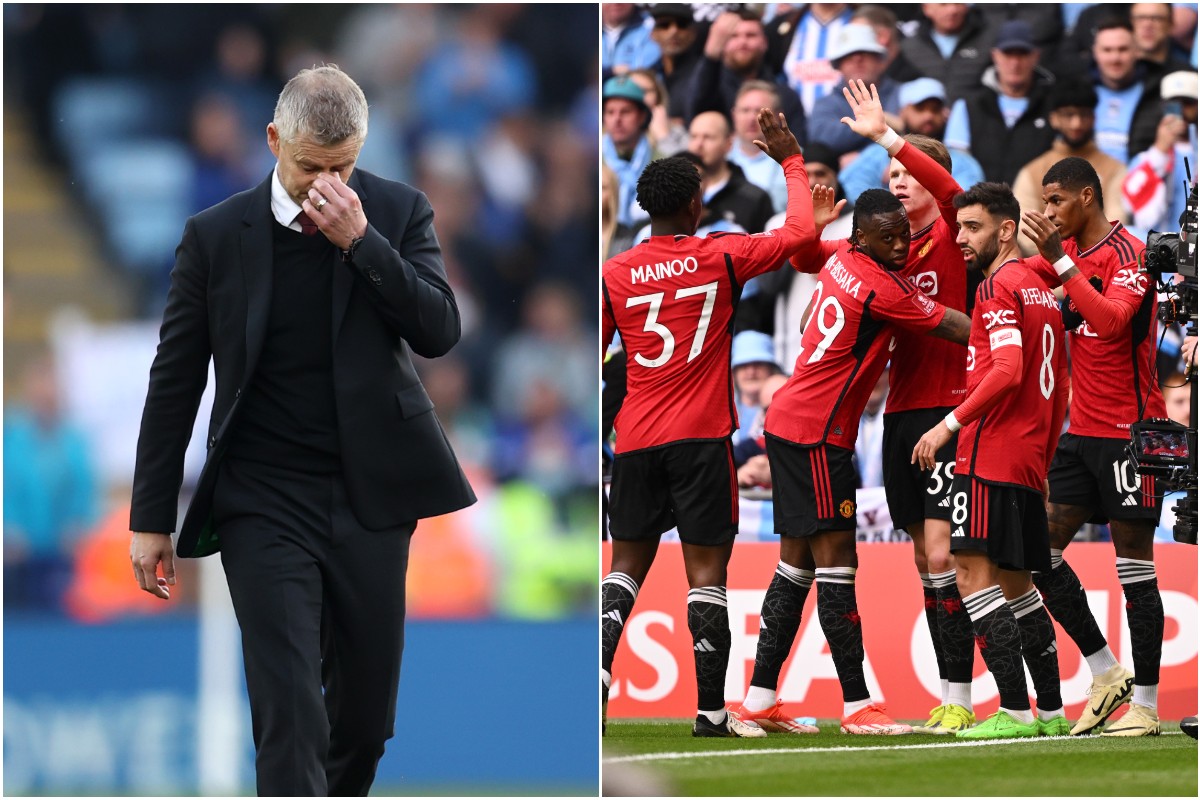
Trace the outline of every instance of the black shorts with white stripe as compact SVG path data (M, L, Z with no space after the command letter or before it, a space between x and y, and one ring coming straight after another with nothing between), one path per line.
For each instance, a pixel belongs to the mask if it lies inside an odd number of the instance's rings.
M1126 450L1129 440L1079 436L1066 432L1060 439L1049 470L1050 502L1090 509L1097 514L1092 522L1104 522L1110 519L1125 520L1148 519L1157 521L1161 514L1162 498L1156 495L1166 491L1157 486L1154 476L1138 476Z
M967 474L955 474L951 499L951 529L950 548L953 553L968 551L984 553L994 563L1003 569L1016 570L1049 571L1051 567L1049 535L1043 495L1026 487L987 482Z
M856 497L857 473L852 461L853 451L826 444L806 447L768 435L766 439L767 454L771 469L775 532L783 536L805 537L826 531L856 531Z

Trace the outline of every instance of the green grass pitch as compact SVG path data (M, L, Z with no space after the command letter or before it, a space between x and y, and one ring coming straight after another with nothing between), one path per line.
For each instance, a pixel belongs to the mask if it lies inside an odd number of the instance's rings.
M840 734L836 720L822 720L820 735L771 734L765 739L693 739L690 720L609 720L603 743L604 783L626 793L695 796L865 796L1197 796L1197 742L1181 734L1176 723L1163 722L1163 736L1132 739L1070 737L979 743L957 742L949 737L916 734L903 736L854 736Z

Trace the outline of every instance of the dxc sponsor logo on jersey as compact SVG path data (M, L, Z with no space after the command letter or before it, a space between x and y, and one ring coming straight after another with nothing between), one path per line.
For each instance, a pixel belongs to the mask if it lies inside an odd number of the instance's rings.
M1009 309L1001 309L997 311L984 311L985 329L989 330L994 327L1002 325L1016 325L1017 321L1013 311Z
M689 256L683 259L673 259L669 261L635 267L631 268L631 280L633 284L641 283L673 277L677 277L687 273L694 273L699 268L695 257Z
M1113 283L1118 286L1128 289L1139 295L1143 295L1148 286L1147 277L1143 274L1134 269L1125 268L1118 271L1113 279Z
M933 296L938 293L938 277L936 273L931 271L926 271L910 277L910 281L919 289L927 295Z

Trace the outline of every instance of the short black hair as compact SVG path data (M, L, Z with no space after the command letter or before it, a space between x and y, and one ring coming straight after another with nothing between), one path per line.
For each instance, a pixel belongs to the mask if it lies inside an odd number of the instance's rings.
M1042 187L1054 183L1071 192L1080 192L1084 188L1090 186L1094 191L1097 207L1103 208L1103 197L1101 183L1097 173L1093 166L1085 159L1072 156L1061 160L1051 166L1043 178Z
M1133 28L1128 16L1124 17L1113 15L1100 20L1096 27L1096 34L1111 29L1121 29L1133 34Z
M669 157L650 162L644 169L637 182L636 194L639 205L652 217L670 216L683 211L696 195L700 187L699 173L691 161L678 157Z
M1019 203L1008 184L996 182L979 182L967 190L955 196L953 202L955 208L960 209L975 205L981 205L995 218L1012 220L1019 225L1021 211Z
M904 210L900 200L886 190L874 188L862 192L855 202L852 220L852 229L855 233L860 227L860 219Z
M1073 107L1086 108L1094 110L1098 102L1098 96L1091 82L1080 79L1068 79L1054 83L1048 94L1048 110L1054 111L1067 107Z

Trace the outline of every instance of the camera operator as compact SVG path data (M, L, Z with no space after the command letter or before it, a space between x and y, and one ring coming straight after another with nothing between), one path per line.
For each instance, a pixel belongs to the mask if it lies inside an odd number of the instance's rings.
M1163 608L1153 559L1153 535L1162 504L1150 480L1139 480L1126 450L1131 424L1144 417L1162 417L1165 413L1162 394L1152 377L1155 348L1153 333L1157 296L1139 265L1145 245L1118 224L1105 219L1100 181L1093 167L1084 159L1069 157L1053 165L1041 181L1045 213L1025 211L1023 231L1037 246L1040 254L1026 261L1053 286L1061 283L1070 300L1063 313L1071 344L1073 396L1069 428L1060 440L1049 474L1048 514L1052 570L1034 575L1048 609L1079 647L1093 675L1089 701L1071 732L1076 735L1093 731L1124 703L1132 700L1131 710L1104 731L1105 737L1158 735L1157 692L1164 622ZM1082 524L1098 514L1108 518L1116 555L1116 568L1125 596L1134 672L1118 663L1087 604L1083 587L1062 554Z

